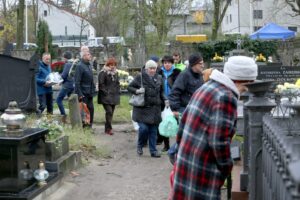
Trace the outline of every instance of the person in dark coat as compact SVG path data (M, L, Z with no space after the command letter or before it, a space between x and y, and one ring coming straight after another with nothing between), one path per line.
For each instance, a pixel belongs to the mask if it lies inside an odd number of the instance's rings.
M53 94L51 82L46 80L48 76L51 72L50 64L51 60L51 55L48 53L43 53L42 57L42 61L39 61L39 69L36 74L35 78L36 78L37 89L37 93L39 102L39 106L38 109L41 114L47 106L47 113L49 114L53 114Z
M145 93L145 105L141 107L134 106L133 109L132 120L137 122L139 126L138 140L137 145L137 154L142 156L143 152L142 148L145 143L149 137L149 148L151 157L160 157L161 155L156 148L157 132L158 126L161 121L161 107L163 103L166 98L163 92L162 77L156 73L157 65L153 60L148 60L145 65L145 70L142 70L141 74L137 75L131 83L129 84L128 89L129 92L136 94Z
M203 84L203 78L202 73L204 65L203 60L201 54L192 54L189 58L189 67L178 76L174 84L168 97L171 110L177 115L183 112L187 105L194 92Z
M94 115L94 111L93 96L95 92L95 85L93 79L93 75L91 63L91 54L87 51L81 51L81 60L78 64L75 71L75 92L78 96L80 102L84 102L87 106L89 110L90 114L90 122L89 126L92 127Z
M233 56L228 59L224 66L224 74L217 70L213 70L210 76L210 80L201 87L195 91L188 105L183 114L176 140L179 146L177 158L174 167L174 179L169 199L176 200L196 199L207 200L221 200L221 188L231 171L233 164L230 152L230 145L232 137L235 133L237 117L237 101L241 93L247 91L245 83L251 82L255 80L257 76L257 66L252 58L243 56Z
M112 135L113 135L112 126L112 121L115 108L116 105L120 104L120 86L119 79L116 67L117 65L115 58L109 58L106 62L105 66L102 69L99 74L98 79L98 104L102 104L105 111L105 120L106 118L105 127L105 134Z
M61 75L61 76L63 79L62 87L61 88L57 98L56 101L57 104L59 109L62 116L62 122L65 123L66 121L66 114L63 103L65 96L69 96L68 97L73 93L74 89L74 79L73 77L69 77L69 72L71 67L73 63L72 58L72 53L68 51L66 51L63 55L65 62L62 74Z
M167 56L169 55L162 57L162 64L163 64L159 73L162 77L163 79L163 83L164 93L167 98L170 98L168 97L170 93L174 83L181 71L180 69L175 68L174 64L174 60L172 56ZM168 137L162 136L159 133L158 136L158 144L162 142L164 142L164 147L162 151L168 151L169 147L170 149L169 139ZM168 104L170 103L166 102L165 105L165 106L169 106ZM165 107L162 107L162 111L164 108Z

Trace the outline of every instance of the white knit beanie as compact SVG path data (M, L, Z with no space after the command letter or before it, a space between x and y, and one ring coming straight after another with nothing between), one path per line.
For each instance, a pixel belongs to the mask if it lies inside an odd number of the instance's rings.
M156 67L155 68L157 67L157 63L156 62L152 60L148 60L145 65L145 69Z
M224 66L224 74L233 80L255 80L258 74L258 69L257 65L253 59L249 57L243 56L233 56L228 59Z

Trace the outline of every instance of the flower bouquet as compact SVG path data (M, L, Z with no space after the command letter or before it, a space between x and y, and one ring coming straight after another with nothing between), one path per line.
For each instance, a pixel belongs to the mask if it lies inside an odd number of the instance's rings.
M216 53L215 54L215 55L212 60L214 62L223 62L224 60L224 58L220 56Z
M266 58L260 53L257 57L256 55L255 61L258 62L266 62Z

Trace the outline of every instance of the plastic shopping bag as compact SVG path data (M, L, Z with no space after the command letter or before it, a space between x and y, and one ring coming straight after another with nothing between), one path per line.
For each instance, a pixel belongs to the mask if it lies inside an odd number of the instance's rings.
M171 115L172 117L173 115L173 113L171 109L169 108L171 107L165 107L165 108L161 114L162 120L163 120L167 117Z
M159 131L160 135L167 137L172 137L176 136L176 135L178 131L179 126L177 122L177 121L173 115L167 115L162 121L159 125Z
M88 105L82 102L81 101L79 105L80 107L80 112L82 120L83 125L90 125L90 114L89 110L87 106Z
M50 84L52 85L59 84L63 82L63 80L61 76L58 72L52 72L46 77L46 81L50 81L51 82Z
M138 131L139 130L139 126L138 123L132 120L133 126L135 131ZM132 110L130 111L131 115L131 120L132 118L132 113L133 111Z

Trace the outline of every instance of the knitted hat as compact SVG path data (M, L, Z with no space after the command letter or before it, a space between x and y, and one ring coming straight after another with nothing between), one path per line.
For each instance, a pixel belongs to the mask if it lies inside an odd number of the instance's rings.
M66 51L65 53L64 51L63 57L69 60L70 59L72 58L72 53L70 51Z
M145 69L156 67L155 68L157 67L157 63L156 62L152 60L148 60L145 65Z
M159 62L159 57L155 55L154 55L150 57L150 60L152 60L156 62Z
M233 56L228 59L224 66L224 74L228 76L230 79L235 80L255 80L258 74L258 69L257 65L253 59L249 57L243 56Z
M192 54L189 58L189 66L193 67L193 66L197 64L203 60L203 58L201 54Z

